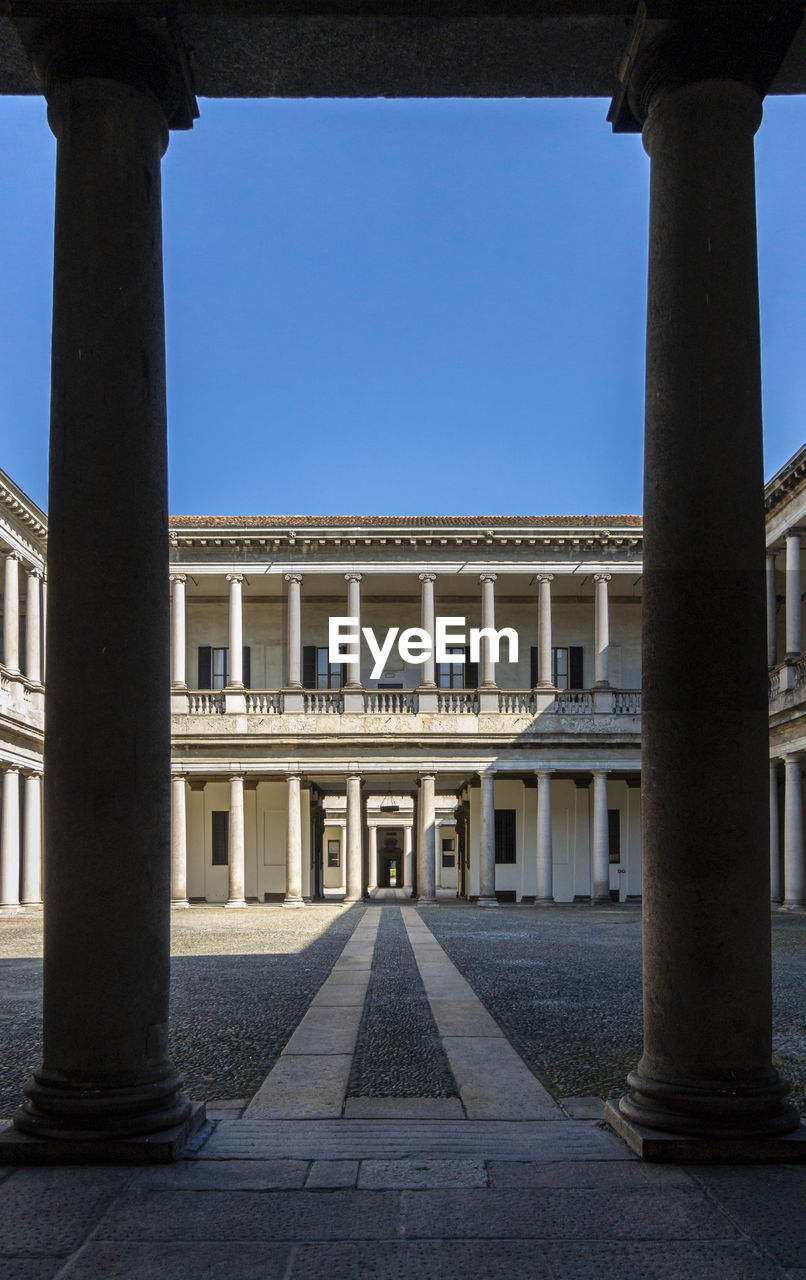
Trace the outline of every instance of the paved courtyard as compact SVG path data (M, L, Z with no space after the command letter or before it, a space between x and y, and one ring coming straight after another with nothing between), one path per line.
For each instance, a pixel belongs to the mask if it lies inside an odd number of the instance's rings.
M205 907L174 915L173 1046L192 1095L209 1103L209 1119L181 1161L163 1169L0 1169L0 1280L97 1280L118 1277L240 1280L311 1277L449 1278L463 1275L606 1280L806 1280L806 1166L663 1167L641 1164L601 1122L602 1098L615 1091L640 1050L640 911L633 907L504 908L486 912L448 903L418 911L405 902L287 912L271 906L238 913ZM37 1061L41 939L37 920L2 921L3 1111L8 1114L18 1099L20 1082ZM806 1029L802 999L806 945L806 920L775 917L776 1053L804 1099Z

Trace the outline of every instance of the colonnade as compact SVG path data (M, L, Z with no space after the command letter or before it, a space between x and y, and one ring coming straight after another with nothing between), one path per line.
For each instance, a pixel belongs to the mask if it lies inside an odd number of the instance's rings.
M36 565L24 564L18 552L12 550L5 553L3 593L3 661L7 674L12 676L23 674L32 684L41 684L44 672L43 663L44 655L41 640L46 603L46 584L42 570ZM25 576L25 614L26 620L24 653L20 647L20 602L22 582L20 575L21 565Z
M13 913L22 906L37 907L42 905L42 775L39 771L21 769L14 765L2 764L2 812L0 816L0 912Z
M303 573L290 572L283 575L287 586L287 618L285 688L292 691L301 690L302 604ZM171 590L172 637L171 688L177 691L187 690L186 655L186 573L177 572L170 574ZM610 572L594 573L594 625L595 687L608 687L610 634L609 593ZM552 689L552 591L553 573L536 574L537 593L538 688ZM243 639L243 573L227 573L229 616L228 635L230 662L228 689L243 689L242 657ZM437 574L431 571L418 573L421 589L421 626L431 640L431 650L423 664L420 688L427 691L436 688L435 625L435 602ZM495 628L495 585L501 574L484 570L477 576L481 592L481 629ZM346 573L346 616L356 618L360 630L362 585L368 574L356 570ZM488 636L482 635L480 645L479 688L497 689L492 647ZM345 690L361 689L360 670L358 664L348 664Z
M772 1061L765 634L763 472L753 138L762 118L761 96L787 48L778 27L752 11L731 18L730 34L685 15L625 57L616 121L625 110L651 157L645 454L643 646L644 1053L611 1120L639 1150L646 1131L742 1143L741 1157L800 1124ZM180 39L172 25L144 28L131 14L112 39L90 19L26 36L57 142L49 516L50 643L45 754L47 873L43 1010L44 1056L13 1122L24 1133L103 1156L144 1134L156 1159L174 1155L191 1128L191 1106L168 1052L170 817L168 546L160 169L170 127L188 127L195 113ZM360 894L360 843L348 840L347 896ZM349 777L347 803L354 833L361 778ZM115 582L116 598L99 609L97 581ZM725 697L725 669L741 696ZM93 698L87 698L85 670L93 670ZM483 889L493 892L486 858Z
M770 896L773 904L781 904L784 909L790 911L806 911L806 861L804 857L804 842L801 758L796 753L783 755L784 777L784 822L782 851L779 812L779 761L771 760L769 768L770 790L770 835L769 839L770 857Z

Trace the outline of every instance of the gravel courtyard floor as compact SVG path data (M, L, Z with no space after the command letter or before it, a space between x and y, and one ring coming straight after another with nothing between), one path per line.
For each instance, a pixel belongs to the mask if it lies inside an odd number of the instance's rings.
M641 1047L640 910L634 907L503 907L495 912L448 904L422 910L423 919L532 1069L555 1096L606 1095L621 1091L626 1073L637 1061ZM207 907L173 914L172 1051L192 1096L205 1100L251 1097L270 1070L361 916L363 909L322 906L294 912L271 906L236 912ZM40 1060L41 921L33 917L0 920L0 1115L9 1115L20 1100L20 1086ZM773 917L774 989L774 1050L777 1064L793 1083L793 1098L806 1113L806 1012L802 995L806 978L806 918L777 915ZM382 1027L392 1011L394 993L390 987L370 1014ZM375 1092L366 1081L350 1091ZM400 947L393 926L388 945Z

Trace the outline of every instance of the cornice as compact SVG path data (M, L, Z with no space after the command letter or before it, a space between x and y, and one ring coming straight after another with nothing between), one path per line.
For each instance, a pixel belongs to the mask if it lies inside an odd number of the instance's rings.
M44 552L47 545L47 519L45 515L4 472L0 471L0 509L4 509L12 521L24 527L39 543Z
M765 488L764 506L766 515L770 514L789 499L806 484L806 444L770 479Z

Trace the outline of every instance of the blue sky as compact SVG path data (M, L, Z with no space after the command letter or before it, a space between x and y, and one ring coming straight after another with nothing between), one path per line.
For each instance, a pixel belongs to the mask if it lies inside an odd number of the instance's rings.
M640 512L648 162L637 136L611 136L604 101L319 101L203 102L194 131L174 134L163 166L171 502L175 513L514 514ZM41 100L4 99L0 132L0 466L45 507L54 144ZM772 474L806 439L806 235L806 172L798 145L806 124L804 99L770 99L757 143L767 475Z

